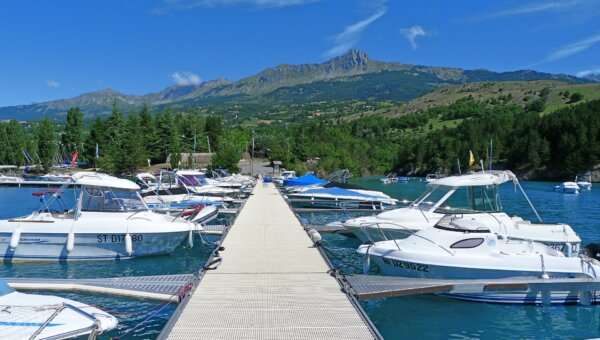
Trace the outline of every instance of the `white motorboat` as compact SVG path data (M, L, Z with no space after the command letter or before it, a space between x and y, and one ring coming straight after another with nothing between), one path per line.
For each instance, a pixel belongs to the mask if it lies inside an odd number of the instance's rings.
M177 210L188 205L209 204L221 204L227 202L234 202L233 198L221 195L211 196L213 195L195 193L185 186L178 183L178 177L175 173L165 172L161 172L159 178L149 173L141 173L136 175L137 179L136 183L141 187L141 195L146 203L153 209L158 208L164 209L172 206Z
M564 182L554 187L554 191L562 193L574 194L578 194L580 189L580 188L577 183L573 182Z
M396 173L392 172L393 173L389 173L385 178L381 178L381 181L384 183L382 184L387 184L394 183L399 181Z
M278 176L276 176L272 178L274 183L278 185L283 185L283 181L287 179L290 179L297 178L296 173L295 171L284 171Z
M596 278L600 273L600 261L583 256L579 257L567 257L562 253L537 242L521 240L501 239L493 232L487 224L473 220L446 216L433 227L422 230L404 239L378 242L371 245L361 245L357 251L373 260L384 275L419 278L442 279L489 279L538 277L543 278ZM499 292L483 292L478 293L444 294L456 298L477 301L508 303L542 303L541 293L517 291ZM568 303L577 302L578 294L571 292L553 292L551 303Z
M430 182L432 182L440 178L439 177L436 173L430 173L432 174L427 174L425 178L425 181L429 183Z
M563 224L550 224L538 223L532 223L516 216L511 217L502 211L498 188L501 184L511 181L519 186L525 199L530 202L514 174L509 171L497 171L458 176L452 176L443 178L428 184L426 191L409 206L384 212L374 216L360 217L343 221L343 226L354 234L363 242L374 242L378 241L404 238L408 236L410 231L417 231L434 226L439 220L447 214L454 214L475 219L489 226L493 232L504 238L528 240L536 240L554 248L570 254L578 254L580 250L581 240L569 225ZM531 204L533 211L537 213Z
M216 183L210 184L206 178L205 173L194 170L178 170L176 173L179 185L184 186L194 193L209 196L219 196L221 197L229 195L235 195L239 193L243 185L241 182L239 187L224 186L220 186Z
M591 190L592 186L592 182L591 175L587 174L581 174L576 176L575 181L580 188L580 189Z
M383 210L396 205L397 200L381 192L369 190L356 186L344 183L330 182L322 186L298 188L287 194L287 198L291 200L296 207L331 208L338 209L349 208L364 209Z
M18 176L15 171L19 169L18 166L14 165L0 165L0 182L22 182L26 180L21 176Z
M119 321L113 316L97 308L75 301L55 296L45 295L26 294L17 292L9 286L4 280L0 279L0 338L7 339L65 339L88 335L92 338L104 332L114 329Z
M201 226L182 219L152 212L147 206L138 192L139 187L131 181L93 172L81 172L73 175L69 181L60 189L32 193L42 199L42 208L29 215L0 221L0 257L6 261L109 260L170 253L186 239L191 246L193 242L193 232L202 230ZM67 201L70 197L72 201L72 209Z

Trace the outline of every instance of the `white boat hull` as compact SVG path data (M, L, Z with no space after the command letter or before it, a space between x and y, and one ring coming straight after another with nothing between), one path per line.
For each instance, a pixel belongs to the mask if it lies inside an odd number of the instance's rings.
M71 252L67 252L67 243L68 233L32 233L22 234L18 245L14 250L10 246L12 233L0 233L0 256L3 260L16 262L25 261L62 261L85 260L105 260L128 259L143 256L166 254L170 253L188 237L189 231L181 231L177 232L157 233L134 233L130 234L132 241L132 253L128 255L126 247L126 235L121 233L105 233L75 234L74 248Z

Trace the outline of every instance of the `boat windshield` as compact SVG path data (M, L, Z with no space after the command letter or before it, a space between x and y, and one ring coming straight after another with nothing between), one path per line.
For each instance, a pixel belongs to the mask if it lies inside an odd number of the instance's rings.
M82 191L82 199L81 210L84 211L107 212L126 212L146 210L148 209L138 192L135 190L130 190L105 187L97 187L85 186Z
M183 185L200 186L208 184L204 175L181 175L179 179L179 185Z
M0 279L0 296L4 296L15 291L15 290L8 285L3 279Z
M422 195L416 200L414 205L418 205L423 209L428 210L435 209L436 212L446 214L467 213L490 212L498 212L502 211L501 203L496 185L459 187L439 186L433 185Z

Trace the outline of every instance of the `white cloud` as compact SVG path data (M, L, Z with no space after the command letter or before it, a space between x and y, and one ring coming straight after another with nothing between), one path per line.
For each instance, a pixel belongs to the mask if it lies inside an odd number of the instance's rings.
M174 72L171 76L172 81L176 83L176 85L180 86L197 85L201 83L201 79L198 75L188 72Z
M590 69L581 71L576 74L577 77L585 77L591 75L600 75L600 68L596 68L594 69Z
M370 25L379 19L387 12L387 8L385 5L386 1L376 1L371 4L371 10L376 12L366 18L353 24L345 27L344 30L333 38L334 46L322 54L329 58L343 53L352 48L360 39L361 33Z
M546 62L551 61L562 59L582 52L586 50L592 46L600 42L600 33L596 34L588 37L580 41L563 46L559 48L553 52L542 62Z
M549 12L561 12L581 5L585 5L589 1L583 0L564 0L562 1L557 1L533 3L519 6L494 12L483 14L469 18L468 21L478 21L495 18L534 14Z
M422 27L417 25L418 26L413 26L409 28L404 28L400 30L400 32L410 43L413 50L418 48L418 47L416 42L417 38L433 35L431 34L433 33L425 31Z
M46 80L45 82L48 87L52 88L56 88L60 87L60 83L58 81L54 80Z
M198 7L213 7L222 6L245 5L267 8L277 8L302 5L316 2L322 0L164 0L168 8L175 9L190 9Z

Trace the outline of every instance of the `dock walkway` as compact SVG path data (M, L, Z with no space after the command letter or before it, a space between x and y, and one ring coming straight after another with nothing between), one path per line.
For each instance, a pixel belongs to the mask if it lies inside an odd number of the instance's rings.
M329 268L318 249L314 248L309 237L292 211L272 183L264 184L259 183L232 226L223 244L226 249L221 252L222 264L218 269L206 273L195 291L182 308L181 312L164 328L161 338L176 339L275 339L288 338L293 339L308 338L371 339L377 336L363 317L360 310L341 289L336 279L327 273Z

